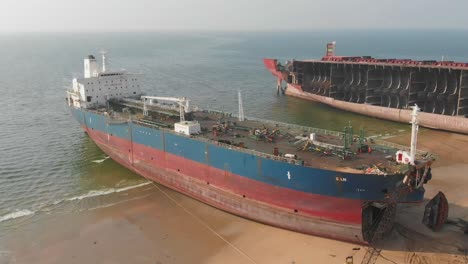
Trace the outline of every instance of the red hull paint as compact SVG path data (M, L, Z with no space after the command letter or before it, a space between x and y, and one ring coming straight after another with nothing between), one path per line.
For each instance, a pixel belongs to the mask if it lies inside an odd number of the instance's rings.
M284 73L277 70L277 60L275 59L264 59L264 64L267 69L275 76L280 80L287 80L288 73Z
M117 162L143 176L215 207L250 219L280 227L306 233L359 243L364 243L361 229L362 205L360 200L344 199L306 193L262 183L177 156L138 144L91 129L85 128L89 135L105 153Z

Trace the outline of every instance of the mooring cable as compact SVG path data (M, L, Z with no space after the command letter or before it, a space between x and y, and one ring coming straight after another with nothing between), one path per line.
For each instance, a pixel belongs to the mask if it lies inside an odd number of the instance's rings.
M163 190L157 184L153 182L152 184L162 193L178 206L184 210L187 213L194 218L206 228L234 249L239 253L245 257L251 262L257 264L257 262L255 261L248 255L246 253L230 242L208 225L208 224L191 212L180 203L178 202L167 193Z

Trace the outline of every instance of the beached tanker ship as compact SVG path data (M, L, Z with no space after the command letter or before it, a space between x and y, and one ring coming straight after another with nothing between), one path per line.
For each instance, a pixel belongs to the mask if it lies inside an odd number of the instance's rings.
M289 61L282 65L275 59L264 59L265 66L277 79L279 92L284 80L287 84L285 94L319 102L344 110L379 118L400 122L407 123L411 120L411 106L417 105L421 107L422 111L419 116L420 126L468 134L468 79L468 63L461 63L450 61L418 61L406 59L376 59L368 56L352 57L335 55L335 43L328 43L326 54L322 59L314 60L295 60Z
M335 132L283 123L244 117L240 95L238 116L220 112L193 108L185 97L162 97L146 96L141 92L139 75L120 71L106 71L104 57L102 69L98 65L94 56L87 56L84 63L85 72L83 78L74 79L72 88L67 93L67 102L72 114L92 140L115 161L146 178L173 189L215 207L240 216L291 230L359 243L368 243L381 237L391 229L395 215L397 202L421 202L424 195L424 185L431 177L431 154L368 139L362 134L356 137L349 126L344 132ZM412 126L417 129L417 121Z

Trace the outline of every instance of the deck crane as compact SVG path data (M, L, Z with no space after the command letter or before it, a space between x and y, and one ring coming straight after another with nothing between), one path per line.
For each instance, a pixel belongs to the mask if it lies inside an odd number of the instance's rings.
M174 102L178 104L179 108L180 118L180 122L186 121L185 120L185 113L189 113L190 111L190 107L189 100L185 97L165 97L145 96L141 96L141 99L143 103L143 114L147 117L148 113L147 105L155 105L154 101L159 101Z

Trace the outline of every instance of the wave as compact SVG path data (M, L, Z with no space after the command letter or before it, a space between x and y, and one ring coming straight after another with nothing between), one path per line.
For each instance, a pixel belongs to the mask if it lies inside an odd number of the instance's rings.
M124 200L114 203L107 204L91 208L90 208L86 210L91 211L93 210L105 208L109 207L126 202L143 198L149 196L149 194L147 194L145 195L136 197L129 199Z
M113 188L101 190L92 190L85 194L66 199L68 201L82 200L83 199L93 197L100 196L113 193L117 193L125 191L143 186L151 184L152 182L148 181L150 182L147 182L131 186L124 187L120 188ZM60 202L56 202L56 203L60 203L61 201Z
M101 163L110 158L108 157L110 156L107 156L103 159L96 160L90 161L96 163Z
M144 186L151 184L153 182L149 181L143 183L125 187L119 188L113 188L102 190L92 190L85 194L69 198L68 199L58 200L48 205L42 205L34 211L29 210L25 209L23 210L19 210L0 216L0 222L35 214L35 213L40 211L44 212L51 208L51 205L56 205L66 201L73 201L80 200L92 197L100 196L113 193L117 193ZM106 207L108 206L103 206Z
M0 222L7 221L7 220L19 218L25 216L31 215L35 213L35 212L26 209L24 210L18 210L14 212L1 216L0 217Z

